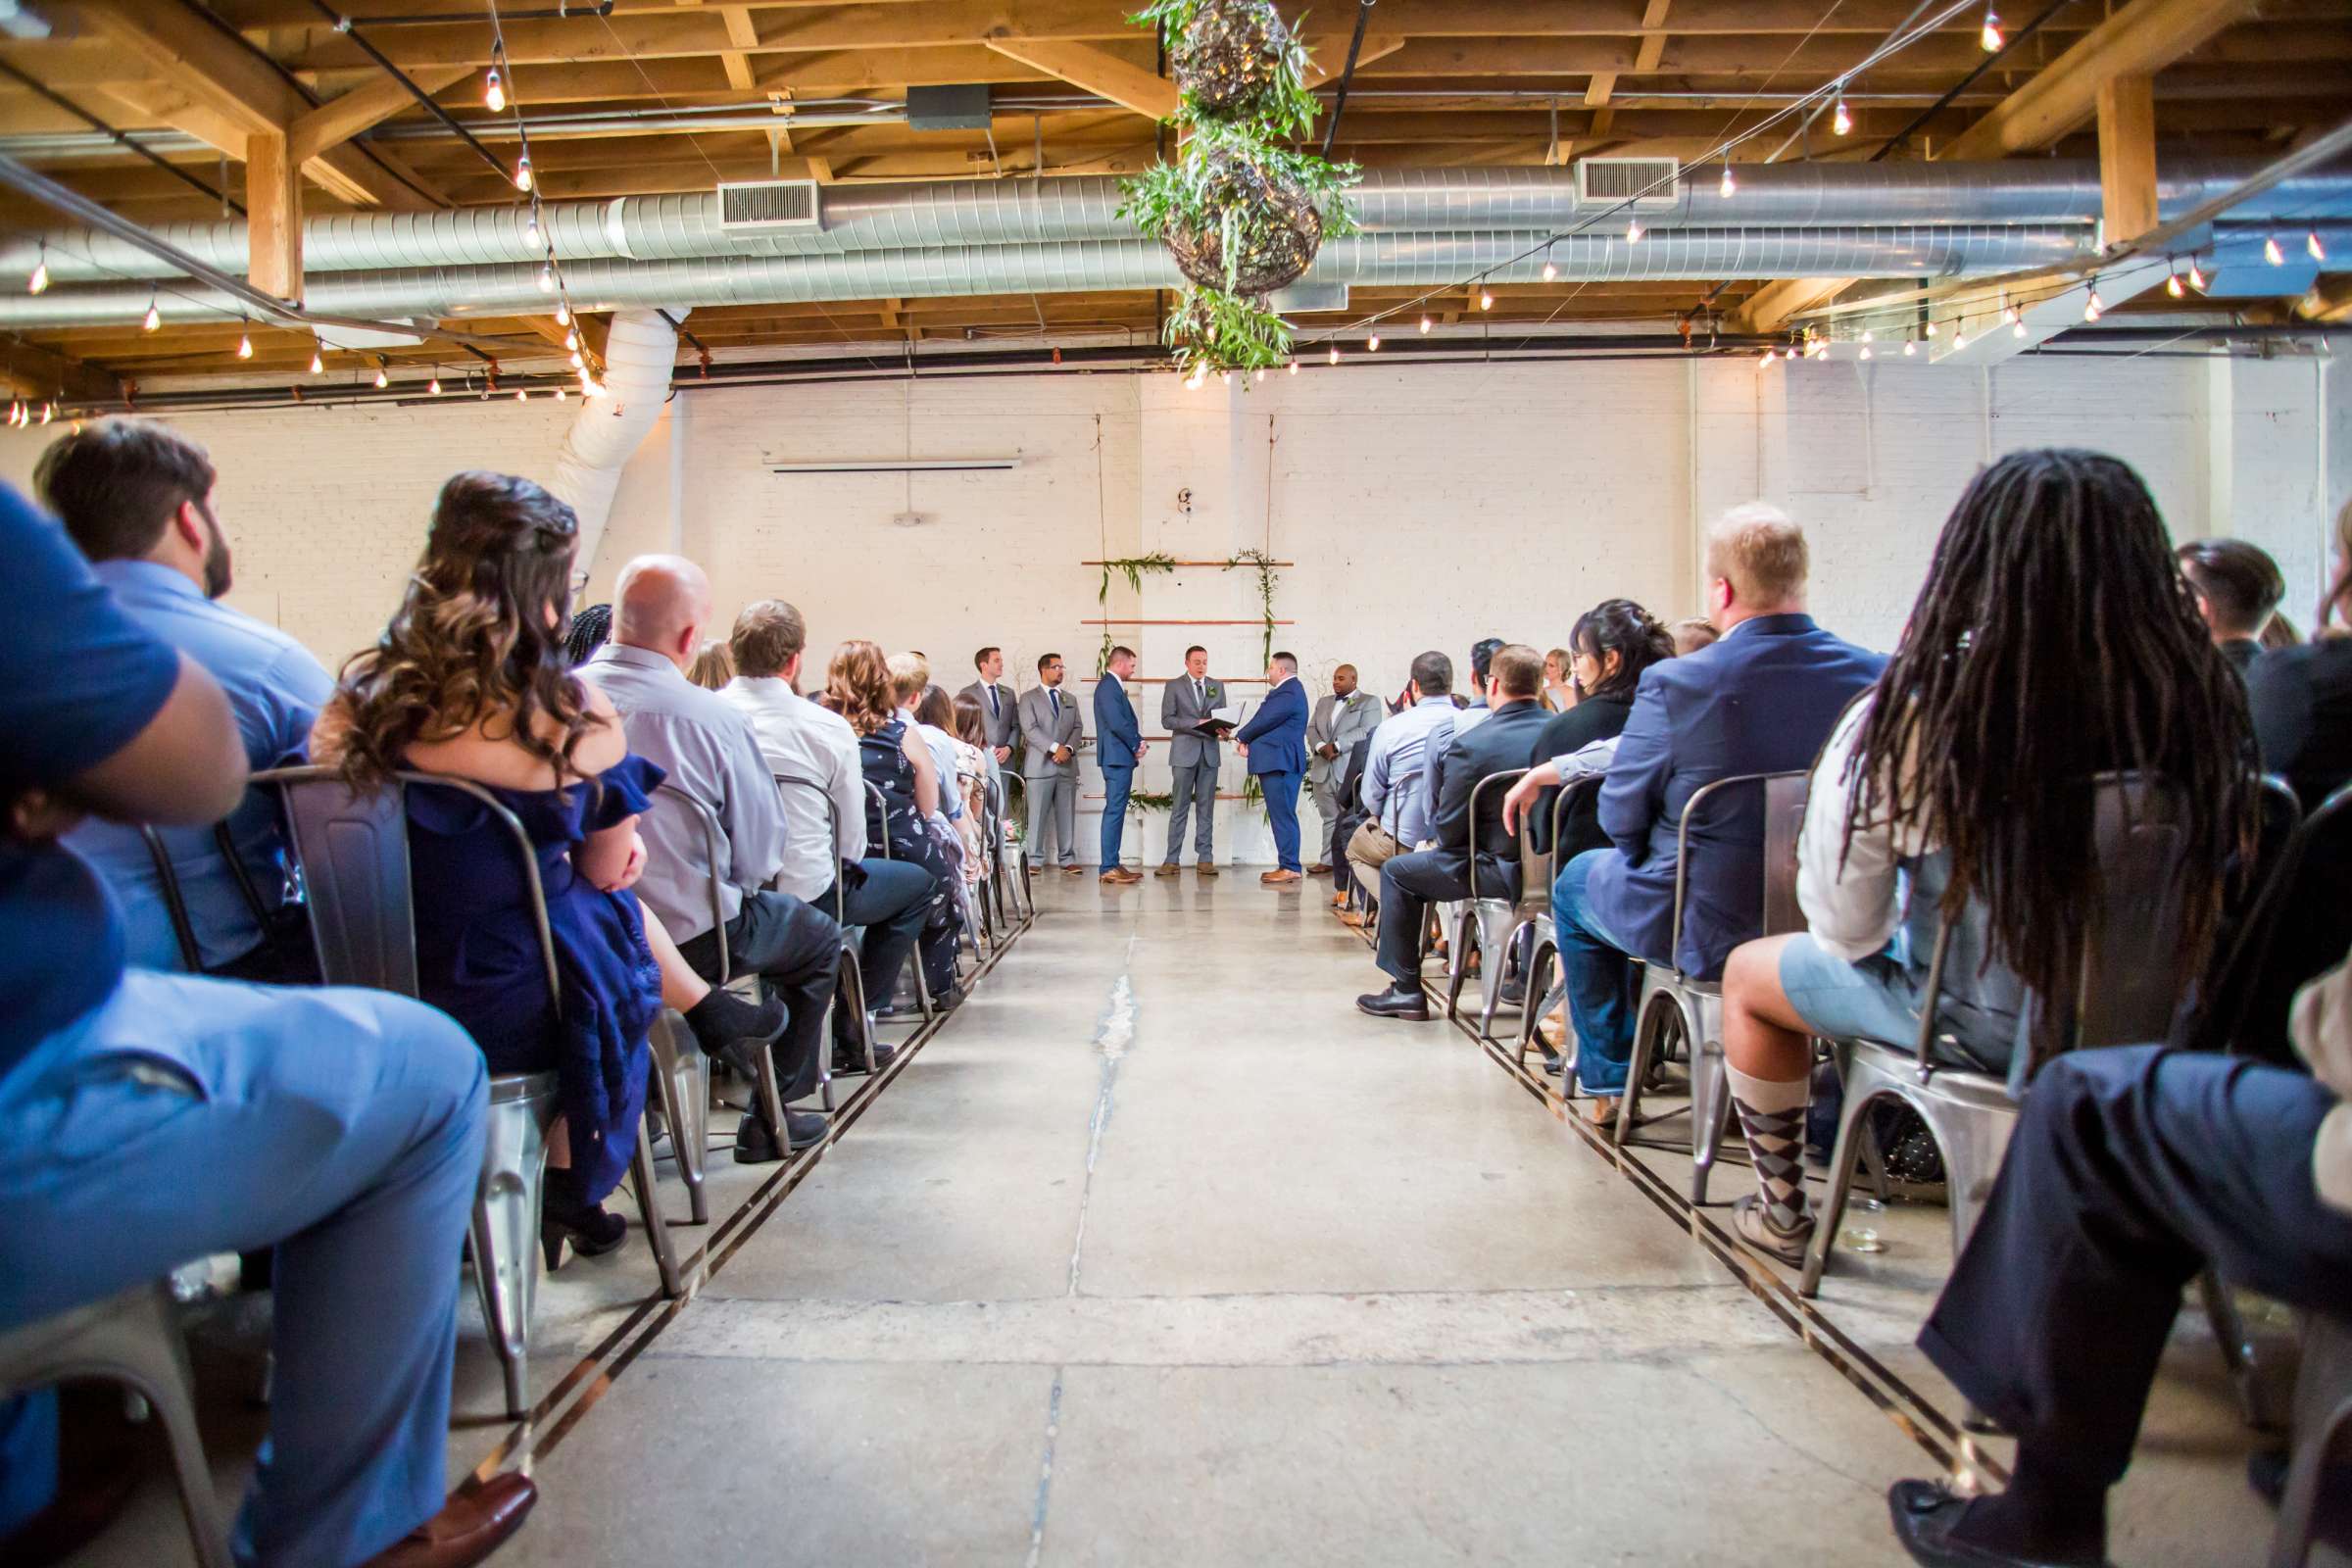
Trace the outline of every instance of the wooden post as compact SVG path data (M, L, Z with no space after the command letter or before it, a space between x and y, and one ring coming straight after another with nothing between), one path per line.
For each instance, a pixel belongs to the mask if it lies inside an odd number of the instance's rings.
M291 156L287 132L251 133L247 140L247 204L249 216L249 281L260 290L282 299L300 301L303 293L302 259L302 199L299 167Z
M2097 122L2106 244L2113 245L2135 237L2156 225L2158 220L2152 77L2142 73L2118 76L2101 84L2097 93Z

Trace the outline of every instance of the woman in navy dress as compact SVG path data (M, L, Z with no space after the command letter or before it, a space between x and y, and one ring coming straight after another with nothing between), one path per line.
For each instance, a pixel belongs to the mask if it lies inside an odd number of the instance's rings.
M756 1007L696 978L632 892L646 854L634 827L663 770L630 754L609 700L570 673L564 647L577 527L572 511L530 480L467 471L445 485L406 599L376 646L351 659L314 738L313 755L368 789L402 769L458 776L484 787L518 820L531 844L559 963L552 997L522 862L509 829L471 793L420 783L406 789L420 995L466 1026L496 1073L555 1070L563 1120L552 1145L544 1229L552 1261L564 1238L585 1254L608 1250L625 1237L625 1223L600 1206L629 1165L647 1087L649 1027L664 1003L682 1009L709 1051L748 1066L742 1040L771 1038L783 1022L778 1004Z

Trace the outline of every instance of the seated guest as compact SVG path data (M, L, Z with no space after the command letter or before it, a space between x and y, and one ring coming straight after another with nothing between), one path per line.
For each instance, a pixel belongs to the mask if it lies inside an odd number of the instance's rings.
M962 811L961 801L952 785L956 768L955 740L943 727L922 721L916 708L930 684L927 661L917 652L890 656L889 665L897 715L929 748L940 786L937 814L952 822Z
M2124 1476L2172 1324L2189 1283L2204 1270L2308 1312L2346 1314L2352 1283L2352 961L2309 985L2295 1003L2290 1035L2313 1074L2228 1056L2136 1047L2069 1054L2049 1062L2035 1078L1986 1205L1918 1341L1968 1400L2019 1440L2006 1491L1965 1499L1929 1481L1898 1481L1888 1496L1895 1535L1918 1563L2000 1568L2104 1563L2107 1491ZM2323 1531L2332 1508L2339 1545L2352 1476L2339 1460L2319 1483Z
M144 418L105 418L52 444L35 474L39 492L124 612L140 626L204 666L228 696L249 766L258 770L304 760L312 723L334 681L302 646L284 633L218 602L231 585L231 556L213 506L217 474L204 450L165 425ZM212 826L160 829L204 971L237 979L316 982L318 966L302 910L287 900L288 875L276 806L264 792L251 792L224 822L238 861L232 868ZM185 965L157 866L143 836L134 828L91 818L65 839L110 882L122 903L127 937L126 961L137 967L175 970Z
M376 646L353 658L317 724L312 751L358 789L372 790L403 769L462 778L489 788L531 837L564 996L560 1013L546 987L530 886L506 830L471 794L420 784L407 790L419 996L463 1022L496 1074L556 1070L563 1117L544 1206L544 1240L554 1253L566 1239L584 1255L611 1250L625 1238L625 1221L600 1206L633 1154L649 1061L647 1031L667 994L713 1053L749 1067L743 1037L764 1042L784 1018L714 991L672 957L675 986L664 986L668 938L628 890L645 863L636 824L662 770L630 755L609 702L572 673L549 628L562 625L577 527L571 510L526 479L469 471L445 484L405 600ZM505 678L484 689L467 678L486 667Z
M1334 881L1333 907L1343 906L1351 884L1347 849L1357 831L1370 819L1362 801L1362 784L1369 758L1372 732L1359 735L1348 754L1336 793L1339 814L1333 825L1326 851Z
M977 763L970 775L965 775L965 751L958 751L958 783L964 794L965 812L959 820L967 850L963 876L967 887L976 886L989 873L988 846L984 822L989 799L1003 800L1002 774L988 738L984 710L977 700L958 694L950 705L950 723L946 726Z
M1517 839L1500 826L1500 791L1491 791L1473 823L1471 796L1488 776L1527 767L1549 718L1541 706L1542 659L1532 648L1511 643L1492 654L1491 709L1488 720L1466 735L1456 732L1449 746L1444 774L1446 790L1431 827L1437 848L1391 858L1381 868L1378 964L1393 982L1387 990L1357 998L1359 1009L1375 1016L1425 1019L1430 1015L1419 978L1430 903L1480 897L1515 899L1519 892ZM1487 954L1485 962L1502 963L1501 954Z
M1456 694L1455 703L1457 713L1452 733L1457 737L1483 722L1491 710L1491 660L1503 643L1501 638L1488 637L1474 644L1470 654L1471 693L1467 702ZM1433 805L1444 798L1443 766L1446 748L1439 747L1431 750L1425 760L1426 797Z
M1381 868L1389 858L1413 850L1429 839L1434 804L1426 794L1428 752L1449 745L1458 715L1451 693L1452 667L1448 657L1432 649L1412 661L1406 693L1408 705L1375 728L1367 758L1361 799L1368 819L1349 840L1348 857L1351 871L1369 891L1378 888ZM1362 917L1350 914L1342 919L1360 928Z
M1691 978L1714 979L1734 947L1759 934L1764 816L1758 791L1718 800L1694 827L1680 952L1668 954L1675 916L1678 836L1685 805L1700 787L1722 777L1809 767L1843 706L1877 677L1885 660L1820 630L1805 611L1808 564L1805 536L1784 513L1760 502L1731 510L1710 534L1705 555L1710 616L1722 640L1691 655L1655 662L1642 675L1598 801L1599 823L1613 845L1570 858L1555 881L1553 900L1562 972L1577 1043L1577 1074L1597 1123L1612 1118L1631 1055L1640 960L1673 964Z
M956 882L960 873L930 823L942 817L939 796L954 783L942 781L928 744L901 714L889 662L874 643L854 639L837 648L828 671L828 691L858 740L860 768L867 791L867 834L869 843L887 844L890 858L921 865L933 877L934 889L917 947L925 978L935 1002L955 1000ZM877 990L874 1000L886 1003L888 995Z
M121 821L202 827L234 811L246 793L247 754L234 710L200 662L147 630L116 605L66 538L12 490L0 490L0 543L15 599L0 662L0 1332L10 1332L156 1280L189 1257L273 1246L277 1294L270 1331L277 1398L233 1535L241 1562L459 1568L481 1561L520 1525L536 1494L529 1479L507 1473L444 1506L461 1250L480 1174L488 1087L482 1055L453 1019L412 1000L361 989L280 989L123 968L123 924L102 881L56 837L85 811ZM0 1401L0 1531L43 1504L56 1473L57 1410L54 1390Z
M999 767L1013 762L1020 739L1018 705L1014 691L1001 682L1005 662L1001 649L992 645L978 651L973 662L979 678L959 692L957 697L970 697L982 712L986 746Z
M587 606L572 615L565 639L566 661L575 667L584 663L611 637L612 608L609 603Z
M2284 581L2277 563L2261 548L2237 539L2201 539L2180 546L2176 553L2181 574L2189 584L2197 611L2213 642L2241 676L2262 650L2261 631L2284 595Z
M963 851L977 836L978 791L985 772L984 753L955 733L956 714L954 702L943 686L928 683L914 705L914 717L928 739L933 733L945 740L950 750L950 769L941 775L942 794L954 796L954 810L941 813L954 826L948 837L953 840L959 861L959 870L969 870L960 863Z
M1539 740L1529 771L1505 796L1501 813L1505 831L1516 831L1520 810L1535 809L1541 833L1547 833L1552 791L1580 777L1606 772L1627 720L1643 670L1673 655L1670 634L1637 603L1612 598L1580 616L1572 630L1570 663L1575 701L1549 720ZM1572 808L1559 859L1608 846L1598 823L1597 795L1589 788Z
M858 737L846 719L800 695L799 685L806 640L805 619L794 606L771 598L747 606L734 624L729 644L739 674L720 694L750 724L770 773L807 782L784 786L785 847L773 887L835 918L846 928L862 931L858 968L870 997L888 997L930 913L936 879L919 864L868 857L867 807ZM852 1019L836 1009L835 1069L862 1067L862 1051L850 1048ZM832 807L830 827L824 809L808 794L808 785L822 791ZM893 1054L876 1046L877 1067Z
M1674 640L1676 657L1684 657L1713 644L1720 635L1712 623L1706 617L1690 617L1675 622L1671 628Z
M736 672L728 642L715 638L707 638L688 669L688 678L696 685L711 691L721 691L734 677Z
M1574 657L1569 649L1555 648L1544 655L1544 706L1549 713L1561 713L1574 707L1579 698L1572 684Z
M2352 621L2352 502L2338 514L2334 531L2332 580L2320 607L2314 640L2304 646L2269 652L2247 669L2247 694L2265 770L2285 776L2308 815L2335 791L2352 782L2352 635L2333 623L2338 614Z
M781 1099L788 1102L815 1093L821 1068L822 1025L839 963L841 927L801 899L767 887L784 863L787 840L784 813L774 780L748 720L724 699L695 686L684 674L711 610L709 579L695 563L673 556L645 556L628 563L619 577L613 639L598 651L581 672L608 696L620 716L629 751L662 768L667 783L708 807L718 819L720 862L713 868L700 816L676 801L658 804L640 823L648 855L639 896L668 929L695 974L716 981L723 940L732 975L759 973L768 994L783 1001L789 1020L772 1050ZM763 1110L739 1124L734 1158L741 1163L770 1162L824 1136L824 1119L812 1113L787 1111L785 1130L766 1126ZM715 868L724 929L712 925L710 890Z
M1740 1233L1767 1253L1796 1263L1813 1230L1798 1160L1812 1061L1810 1038L1865 1038L1906 1048L1914 1041L1938 927L1948 910L1958 920L1938 1005L1937 1048L1953 1066L2007 1074L2030 993L2070 998L2099 904L2089 779L2106 770L2139 770L2180 789L2186 864L2221 867L2252 834L2251 739L2233 676L2209 652L2206 631L2170 569L2165 526L2140 479L2117 459L2077 451L2014 453L1977 475L1947 521L1904 636L1877 688L1846 710L1817 762L1799 849L1798 895L1810 931L1744 944L1733 956L1724 980L1725 1037L1733 1099L1752 1151L1761 1192L1739 1204ZM2195 876L2184 891L2182 974L2193 972L2222 909L2223 878ZM1898 763L1914 756L1936 759L1933 771Z

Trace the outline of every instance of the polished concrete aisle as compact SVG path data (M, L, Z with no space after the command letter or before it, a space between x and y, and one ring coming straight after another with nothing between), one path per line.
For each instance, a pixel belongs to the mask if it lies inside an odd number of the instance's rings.
M1309 894L1275 894L1232 870L1216 883L1040 881L1044 913L980 989L784 1203L536 1466L544 1502L500 1563L1242 1564L1756 1563L1798 1552L1814 1566L1887 1563L1884 1489L1928 1458L1663 1214L1453 1028L1371 1021L1350 1004L1375 979L1366 949Z

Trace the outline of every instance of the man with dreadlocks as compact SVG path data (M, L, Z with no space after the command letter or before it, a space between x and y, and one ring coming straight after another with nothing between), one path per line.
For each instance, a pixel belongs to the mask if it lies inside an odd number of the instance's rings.
M2005 1073L2033 997L2069 995L2099 907L2089 789L2064 787L2108 770L2139 769L2179 791L2182 864L2201 869L2182 890L2181 984L2191 979L2225 904L2225 868L2250 839L2255 803L2250 725L2238 680L2213 653L2151 496L2128 466L2095 453L2014 453L1976 477L1947 521L1904 637L1879 685L1847 710L1818 760L1799 847L1798 895L1810 931L1741 945L1725 970L1725 1041L1735 1106L1749 1140L1760 1192L1737 1205L1736 1228L1752 1247L1797 1263L1813 1229L1797 1159L1814 1037L1913 1041L1939 920L1950 910L1957 926L1937 1008L1937 1049L1954 1067ZM2147 1194L2179 1146L2250 1144L2291 1097L2279 1084L2254 1096L2233 1063L2129 1050L2061 1057L2035 1079L2006 1171L1921 1344L1965 1394L2021 1439L2016 1486L1961 1522L1964 1503L1907 1482L1894 1494L1897 1533L1925 1563L2100 1562L2104 1550L2101 1495L2128 1461L2137 1403L2119 1419L2116 1391L2145 1390L2180 1292L2215 1228L2242 1228L2224 1192ZM2265 1157L2244 1200L2259 1208L2292 1164ZM2045 1134L2097 1141L2073 1156L2026 1154ZM2199 1217L2157 1239L2156 1205L2186 1201ZM2120 1316L2106 1294L2127 1292L2140 1306ZM2300 1217L2316 1209L2307 1169ZM2241 1132L2227 1125L2239 1112L2260 1119Z

